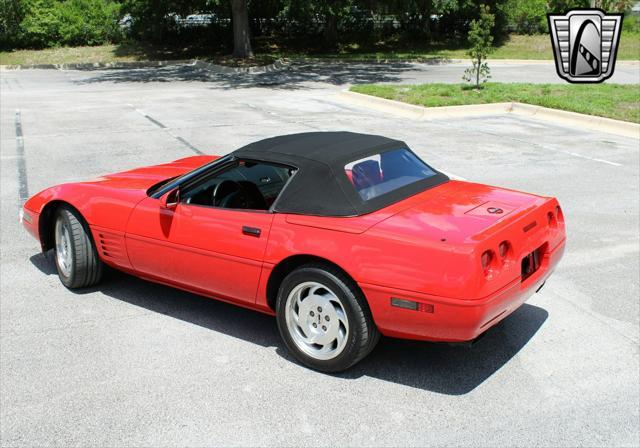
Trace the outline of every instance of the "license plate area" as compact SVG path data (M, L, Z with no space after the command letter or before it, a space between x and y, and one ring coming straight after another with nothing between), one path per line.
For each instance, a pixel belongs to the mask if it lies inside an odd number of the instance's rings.
M543 245L527 255L522 259L521 264L521 281L525 281L527 279L537 271L540 267L543 256L544 245Z

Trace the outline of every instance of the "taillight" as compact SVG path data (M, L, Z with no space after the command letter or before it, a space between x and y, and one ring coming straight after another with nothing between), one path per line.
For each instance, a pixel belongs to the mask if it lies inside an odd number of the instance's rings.
M560 206L556 206L556 218L558 222L564 222L564 218L562 210Z
M508 254L509 252L510 247L510 243L507 241L503 241L498 245L499 253L500 257L504 259Z
M487 250L482 254L481 258L481 262L484 273L487 274L491 263L493 259L493 252L489 250Z

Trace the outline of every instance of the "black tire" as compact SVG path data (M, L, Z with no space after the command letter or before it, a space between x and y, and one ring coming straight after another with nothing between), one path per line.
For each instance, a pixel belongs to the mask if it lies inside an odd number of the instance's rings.
M101 280L103 272L103 263L99 258L88 227L82 217L73 208L62 206L56 210L53 232L55 244L55 262L60 280L66 287L72 289L88 287L96 284ZM58 245L59 239L57 232L57 225L66 227L69 237L67 245L69 264L67 271L62 267L58 255Z
M374 322L366 300L356 283L342 271L331 265L322 263L312 263L301 266L287 275L280 286L276 304L277 322L280 333L288 349L299 362L315 370L330 373L340 372L349 368L361 360L371 352L380 338L380 334ZM315 282L329 288L340 301L347 317L349 328L344 349L332 359L317 359L304 352L296 344L287 324L286 315L287 300L293 289L307 282Z

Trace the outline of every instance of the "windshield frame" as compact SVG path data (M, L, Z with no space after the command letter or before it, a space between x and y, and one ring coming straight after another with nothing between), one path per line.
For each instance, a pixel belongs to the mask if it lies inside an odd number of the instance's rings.
M179 187L182 183L187 182L201 175L211 169L218 168L236 159L232 154L228 154L193 170L169 180L168 183L166 180L154 185L147 190L147 195L152 198L158 199L167 193Z

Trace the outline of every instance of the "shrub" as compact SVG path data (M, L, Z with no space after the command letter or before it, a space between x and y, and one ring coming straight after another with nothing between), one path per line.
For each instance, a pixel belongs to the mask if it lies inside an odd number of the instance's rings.
M531 34L545 32L547 27L546 19L547 5L547 0L510 0L502 6L512 30L520 34Z
M640 15L635 15L629 14L624 17L622 28L622 32L623 31L630 33L640 33Z
M16 10L20 13L15 15L11 27L7 27L7 37L3 36L2 47L21 47L42 48L63 45L97 45L118 40L122 34L118 25L119 3L111 0L66 0L62 1L50 0L11 0L14 4L19 4L19 8L14 7L11 11Z
M114 2L102 0L67 0L59 4L58 12L60 41L61 45L97 45L118 40L120 33L120 29L118 24L119 4Z

